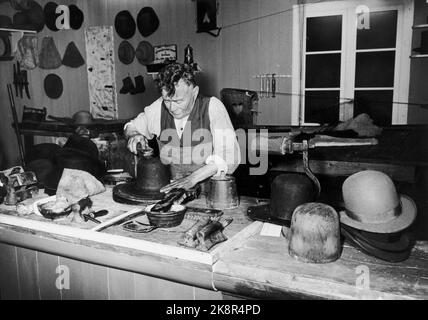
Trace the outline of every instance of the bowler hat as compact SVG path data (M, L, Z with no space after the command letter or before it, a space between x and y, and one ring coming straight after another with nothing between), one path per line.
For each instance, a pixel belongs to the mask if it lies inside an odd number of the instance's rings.
M342 187L342 193L345 206L345 210L340 212L341 219L341 223L360 230L378 233L394 233L409 227L416 218L417 209L415 203L410 197L398 194L393 182L389 176L379 171L365 170L352 175L345 180Z
M128 39L134 36L136 29L136 24L134 19L129 11L125 10L123 10L118 13L115 18L115 29L117 33L120 37L124 39Z
M135 51L135 55L136 55L138 61L143 65L147 65L153 62L154 60L154 49L150 43L146 41L141 41L138 45Z
M71 29L78 30L82 25L84 21L84 14L82 10L77 6L73 4L71 5L69 5L70 21L70 25Z
M159 26L159 19L154 10L152 7L143 7L139 12L137 16L137 26L140 33L143 37L147 37L154 33L158 28Z
M270 202L271 203L262 205L249 207L247 212L249 217L254 220L258 220L280 225L285 225L289 226L292 215L296 207L304 203L315 201L316 197L316 189L311 179L304 174L296 173L284 173L275 177L271 185Z
M120 43L118 50L118 56L120 61L125 64L129 64L132 63L135 57L135 51L133 47L128 41L124 40Z
M54 74L49 74L45 77L44 82L44 89L47 96L52 99L57 99L62 95L63 89L63 84L61 79L58 75Z
M56 27L56 20L58 16L59 18L60 13L56 13L56 9L58 5L54 2L50 1L51 2L46 3L44 7L44 12L46 27L52 31L56 31L60 30Z
M92 115L89 111L83 110L82 110L73 114L72 119L72 124L76 126L83 126L90 125L94 123L94 119Z

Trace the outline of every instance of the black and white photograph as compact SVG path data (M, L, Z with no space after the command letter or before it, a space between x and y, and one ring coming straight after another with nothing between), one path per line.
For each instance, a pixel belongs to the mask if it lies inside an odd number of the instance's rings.
M278 314L285 304L268 304L267 300L428 300L428 0L0 0L0 300L121 300L156 301L151 308L153 318L170 319L268 319Z

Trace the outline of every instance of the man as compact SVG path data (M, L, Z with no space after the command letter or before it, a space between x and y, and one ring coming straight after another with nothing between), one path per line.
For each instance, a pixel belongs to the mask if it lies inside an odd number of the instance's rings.
M240 163L240 150L232 124L226 109L220 100L214 97L205 97L199 94L199 88L196 84L193 70L189 65L174 63L167 66L161 74L157 82L161 96L134 119L125 125L125 134L128 140L128 149L135 154L137 153L137 144L141 143L143 150L148 148L147 139L151 139L156 135L159 146L161 161L166 164L170 164L173 182L160 190L166 193L175 188L190 189L198 183L214 175L232 174Z

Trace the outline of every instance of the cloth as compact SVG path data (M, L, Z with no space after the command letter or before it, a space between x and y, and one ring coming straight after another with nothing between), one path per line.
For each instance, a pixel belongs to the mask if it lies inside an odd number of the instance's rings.
M226 109L222 102L217 97L210 97L208 105L209 129L212 136L212 152L206 157L205 164L215 163L218 169L217 176L227 167L227 174L232 174L236 169L241 161L240 156L240 150L236 135ZM125 129L130 126L148 139L153 139L154 136L160 137L161 131L161 114L163 101L161 97L145 108L144 112L140 113L136 118L125 124Z

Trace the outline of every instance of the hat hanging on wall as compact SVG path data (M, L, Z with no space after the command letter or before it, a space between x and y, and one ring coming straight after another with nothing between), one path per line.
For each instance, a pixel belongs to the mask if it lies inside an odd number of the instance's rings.
M149 42L145 41L141 41L138 45L136 51L135 49L135 54L136 56L138 61L143 65L147 65L153 62L154 60L154 49L152 45Z
M43 37L41 47L39 55L39 67L43 69L55 69L60 67L62 63L62 61L59 53L55 45L54 41L52 37Z
M140 33L143 37L147 37L154 33L158 28L159 26L159 19L154 10L152 7L143 7L139 12L137 16L137 26Z
M124 40L120 43L118 50L118 54L119 60L123 63L127 65L133 62L133 61L135 57L135 51L133 47L128 41Z
M17 59L20 63L21 67L25 69L31 70L35 68L39 65L38 40L37 36L30 34L25 34L18 42L16 54Z
M77 6L73 4L71 5L69 5L70 21L70 27L74 30L79 30L82 25L84 21L84 14L82 10Z
M44 89L47 96L52 99L57 99L62 95L63 89L63 83L61 79L58 75L54 74L49 74L45 77L44 82Z
M129 11L125 10L123 10L118 13L115 18L115 29L117 33L120 37L124 39L128 39L134 36L136 29L136 24L134 19Z
M197 33L205 32L215 37L219 36L221 29L217 27L217 0L196 0L197 24ZM217 33L212 32L217 30Z
M56 20L60 15L60 13L56 14L56 9L58 5L54 2L48 2L44 7L45 22L48 29L52 31L59 31L59 30L56 26Z
M28 18L28 20L32 29L34 29L38 32L39 32L44 29L45 23L45 19L43 9L40 4L35 1L30 1L29 4L29 9L24 11L26 14Z
M63 57L62 62L63 65L73 68L77 68L85 64L85 61L79 51L74 42L73 41L68 44Z

